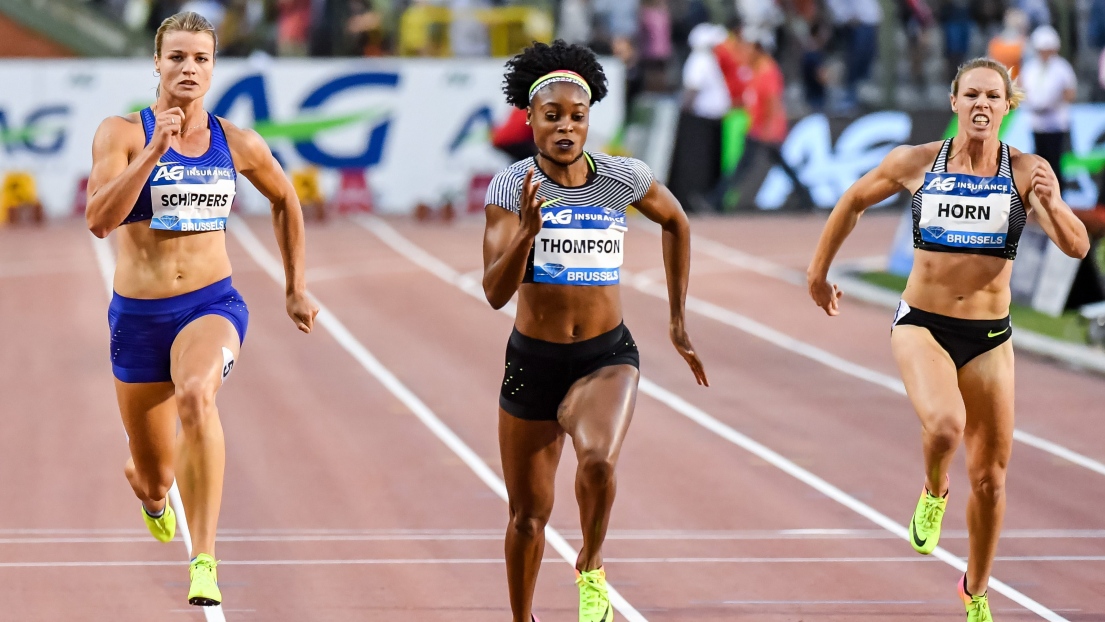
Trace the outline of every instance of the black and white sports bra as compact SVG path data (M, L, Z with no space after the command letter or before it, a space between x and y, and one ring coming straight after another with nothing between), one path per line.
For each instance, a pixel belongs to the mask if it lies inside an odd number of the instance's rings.
M945 140L930 172L926 173L924 181L912 198L912 212L914 247L929 251L976 254L1015 259L1019 240L1026 222L1027 214L1013 180L1009 146L1004 143L1000 143L1000 158L997 177L982 177L960 173L947 173L947 162L952 142L950 138Z

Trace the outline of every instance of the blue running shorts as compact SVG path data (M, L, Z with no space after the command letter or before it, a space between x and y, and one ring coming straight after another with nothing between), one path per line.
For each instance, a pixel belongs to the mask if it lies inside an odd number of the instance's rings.
M205 315L218 315L226 318L234 325L241 343L244 339L248 324L248 309L243 299L227 278L197 290L169 298L157 299L133 299L114 293L108 310L113 374L118 380L127 383L171 382L170 365L170 350L177 335L191 322Z

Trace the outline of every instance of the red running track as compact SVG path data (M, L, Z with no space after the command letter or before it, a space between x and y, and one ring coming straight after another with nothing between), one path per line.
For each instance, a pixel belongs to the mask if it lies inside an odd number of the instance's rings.
M284 314L282 290L235 235L227 235L237 286L251 306L251 325L241 360L219 397L228 445L227 479L218 553L227 621L357 620L480 621L509 619L501 554L506 504L322 326L310 337L298 333ZM187 604L183 546L149 539L120 468L127 455L107 362L106 293L89 234L76 222L35 229L0 229L0 306L4 319L0 367L0 402L7 426L0 440L0 620L203 620ZM961 620L963 612L953 589L959 572L940 560L920 556L890 531L643 393L619 468L619 491L605 553L610 580L646 620ZM667 340L666 302L623 285L627 322L641 347L643 376L881 514L904 525L922 486L919 427L904 397L701 315L689 315L689 330L715 386L700 389ZM404 255L368 229L346 220L308 228L308 279L312 292L361 344L497 475L496 396L510 320L439 276L479 271L481 221L465 219L449 227L388 220L390 242L409 241ZM1070 622L1105 621L1105 476L1019 443L1011 465L1008 513L994 576ZM896 377L888 346L889 312L845 299L844 315L828 320L786 276L801 272L824 221L812 216L695 220L695 235L773 262L781 278L739 268L695 247L691 295L877 372ZM1105 462L1105 442L1097 419L1105 408L1105 380L1024 355L1018 355L1018 426L1096 461ZM535 602L544 622L573 621L576 598L572 569L549 547ZM663 275L658 239L635 221L627 242L626 279ZM866 217L842 253L848 259L884 254L897 218ZM565 454L552 523L575 547L580 541L571 481L573 458ZM966 555L962 457L952 472L952 498L943 543L953 555ZM1044 619L995 592L991 602L998 620ZM271 229L262 219L242 223L274 254ZM410 260L422 251L437 260L438 276Z

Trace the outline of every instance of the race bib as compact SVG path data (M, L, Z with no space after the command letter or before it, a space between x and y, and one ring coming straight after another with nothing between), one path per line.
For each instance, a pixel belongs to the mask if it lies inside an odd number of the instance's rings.
M623 259L623 240L626 227L625 214L607 208L590 206L580 207L551 206L541 208L542 228L534 241L534 282L567 285L614 285L620 282L620 269Z
M150 227L154 229L177 231L213 231L225 229L235 193L235 172L231 168L207 166L190 166L172 162L159 162L155 168L150 184L151 201L153 214Z
M1012 180L1007 177L980 177L971 175L928 172L924 177L921 216L918 224L922 241L951 247L966 248L1004 248L1008 234L1010 203L1014 191Z

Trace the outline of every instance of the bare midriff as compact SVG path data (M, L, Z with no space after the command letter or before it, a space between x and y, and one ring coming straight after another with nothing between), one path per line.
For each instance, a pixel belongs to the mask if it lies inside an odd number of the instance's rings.
M116 293L129 298L146 299L161 299L188 293L229 277L232 271L226 249L224 231L187 233L149 229L150 221L139 221L117 228L118 258L113 287Z
M912 307L933 313L961 319L1001 319L1007 316L1010 303L1010 280L1013 261L1004 258L973 254L938 252L915 249L914 254L914 264L901 299Z
M560 285L537 283L522 283L519 288L519 301L516 319L516 327L523 335L536 339L557 343L573 343L596 337L617 327L623 321L619 285L593 286Z

